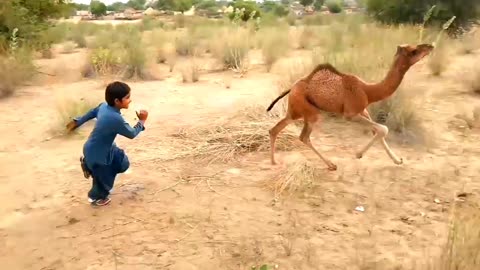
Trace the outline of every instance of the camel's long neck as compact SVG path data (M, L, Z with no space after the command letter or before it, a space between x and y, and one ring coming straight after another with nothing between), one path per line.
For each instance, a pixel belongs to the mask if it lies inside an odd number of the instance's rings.
M397 89L401 83L408 68L401 65L401 63L396 59L385 77L381 82L374 84L367 84L365 88L365 93L367 94L369 103L372 103L386 98L393 94Z

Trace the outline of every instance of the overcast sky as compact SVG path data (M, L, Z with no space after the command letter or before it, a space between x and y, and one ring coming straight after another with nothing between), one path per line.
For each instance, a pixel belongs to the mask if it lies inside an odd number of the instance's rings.
M128 2L128 0L100 0L100 1L105 3L105 4L109 5L115 2ZM86 4L90 4L91 0L73 0L73 2L78 3Z

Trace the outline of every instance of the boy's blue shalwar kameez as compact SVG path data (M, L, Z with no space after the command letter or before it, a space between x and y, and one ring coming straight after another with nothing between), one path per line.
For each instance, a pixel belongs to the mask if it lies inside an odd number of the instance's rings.
M91 173L93 180L92 187L88 194L89 198L93 200L106 199L113 187L116 175L124 172L129 168L130 164L127 156L123 150L117 147L114 141L118 133L119 134L131 139L135 138L141 131L146 129L140 120L133 128L127 123L120 113L120 110L105 103L102 103L79 118L74 119L79 126L92 119L97 118L95 126L88 139L84 145L83 150L85 164Z

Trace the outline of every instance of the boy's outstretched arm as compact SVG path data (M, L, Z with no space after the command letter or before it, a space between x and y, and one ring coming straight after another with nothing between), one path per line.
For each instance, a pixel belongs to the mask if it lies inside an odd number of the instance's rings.
M98 110L101 104L102 104L101 102L98 106L90 110L85 114L82 116L74 118L72 121L67 124L67 128L70 132L71 131L79 127L88 121L92 119L97 117Z
M144 120L140 120L132 127L130 126L128 122L123 119L123 117L120 117L116 122L115 120L114 128L116 132L117 133L121 135L130 139L132 139L136 137L141 131L145 130L144 124Z

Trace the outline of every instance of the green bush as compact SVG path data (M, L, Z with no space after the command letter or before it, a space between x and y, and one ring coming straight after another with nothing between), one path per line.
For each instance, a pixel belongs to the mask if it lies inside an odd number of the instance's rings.
M429 22L436 25L441 25L447 21L453 16L457 16L448 32L457 30L462 27L468 27L469 24L479 18L479 2L470 0L367 0L367 12L375 19L383 23L391 24L414 23L422 23L426 12L434 5L436 5Z
M18 30L18 41L20 46L27 45L34 47L38 45L42 46L45 44L41 39L44 31L53 25L48 19L61 17L70 6L65 4L65 1L61 0L42 0L30 1L12 0L6 1L0 1L0 33L1 39L8 39L16 27Z
M343 6L340 0L327 0L325 4L327 7L329 11L329 12L334 13L338 13L342 12L343 8Z
M261 17L261 12L258 6L253 2L245 2L241 0L233 3L234 12L230 13L229 16L230 20L234 20L237 15L241 20L245 22L251 19L255 19Z

